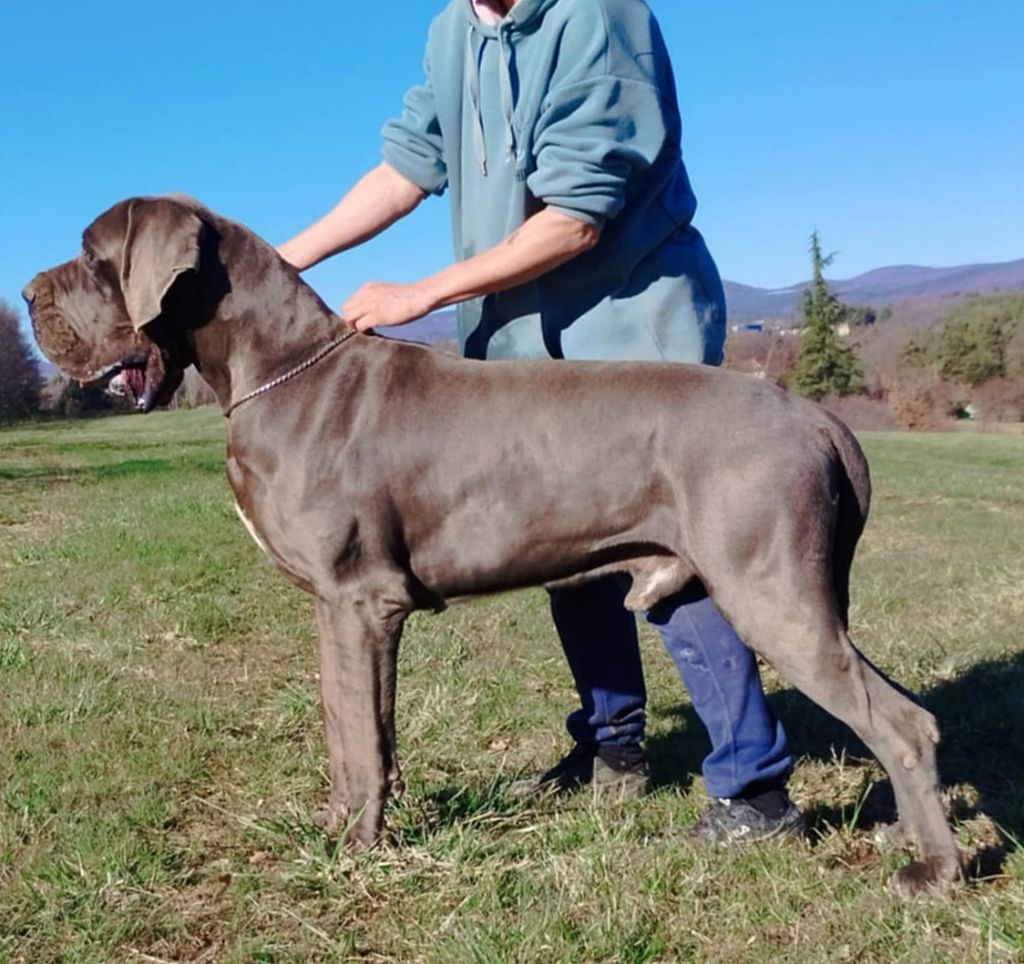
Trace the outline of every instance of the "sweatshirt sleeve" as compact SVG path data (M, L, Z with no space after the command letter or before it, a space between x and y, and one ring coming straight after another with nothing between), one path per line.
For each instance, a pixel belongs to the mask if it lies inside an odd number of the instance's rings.
M447 184L447 168L444 156L444 144L436 107L428 54L424 61L425 81L410 89L404 97L402 115L386 123L382 131L383 144L382 153L383 160L426 193L442 194Z
M550 93L541 112L535 136L536 167L526 181L532 195L548 205L580 220L599 225L616 216L625 204L628 181L652 165L666 144L667 126L663 104L655 85L640 80L601 76Z

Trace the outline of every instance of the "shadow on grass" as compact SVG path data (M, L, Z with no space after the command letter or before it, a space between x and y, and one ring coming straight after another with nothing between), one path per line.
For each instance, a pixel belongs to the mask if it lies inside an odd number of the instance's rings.
M1004 658L980 662L955 679L942 682L920 695L925 706L937 717L942 735L939 756L940 774L945 785L968 784L978 791L977 803L953 799L954 818L963 820L984 813L1000 828L1004 846L985 850L974 860L980 877L997 873L1008 854L1024 837L1024 652ZM872 758L863 743L846 727L794 689L773 693L768 699L788 731L793 756L826 762ZM710 745L702 725L690 705L680 705L669 711L677 721L673 731L650 738L648 748L654 784L688 787ZM834 808L818 807L807 813L811 828L852 824L864 829L895 820L895 804L887 779L876 783L855 817Z

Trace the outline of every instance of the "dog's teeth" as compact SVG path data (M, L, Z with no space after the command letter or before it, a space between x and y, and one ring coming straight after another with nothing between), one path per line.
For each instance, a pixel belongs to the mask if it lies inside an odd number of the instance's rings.
M108 393L120 396L124 396L128 392L127 383L127 371L122 371L113 377L107 384L106 389Z

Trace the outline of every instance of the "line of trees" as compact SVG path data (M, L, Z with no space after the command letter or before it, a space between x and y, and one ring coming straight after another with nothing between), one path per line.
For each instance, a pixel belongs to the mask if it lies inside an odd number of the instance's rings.
M39 411L41 398L42 378L39 363L21 329L17 313L6 301L0 300L0 424L6 424L30 417Z
M905 410L900 422L907 427L931 427L952 416L969 416L994 421L1024 421L1024 293L1005 294L973 297L954 307L940 327L917 333L905 340L899 352L895 368L889 375L893 396Z
M908 366L920 369L932 368L945 378L976 388L994 379L1024 378L1024 293L976 298L954 308L939 330L927 331L911 338L903 349L901 360Z

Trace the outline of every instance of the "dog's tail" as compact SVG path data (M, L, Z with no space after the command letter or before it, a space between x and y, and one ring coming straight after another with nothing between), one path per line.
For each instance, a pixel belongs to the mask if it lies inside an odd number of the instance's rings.
M849 594L849 582L855 549L867 520L871 494L870 474L866 458L858 442L850 430L838 419L826 413L830 423L829 433L838 458L836 485L838 504L833 542L833 572L834 588L838 607L844 626L848 628Z

